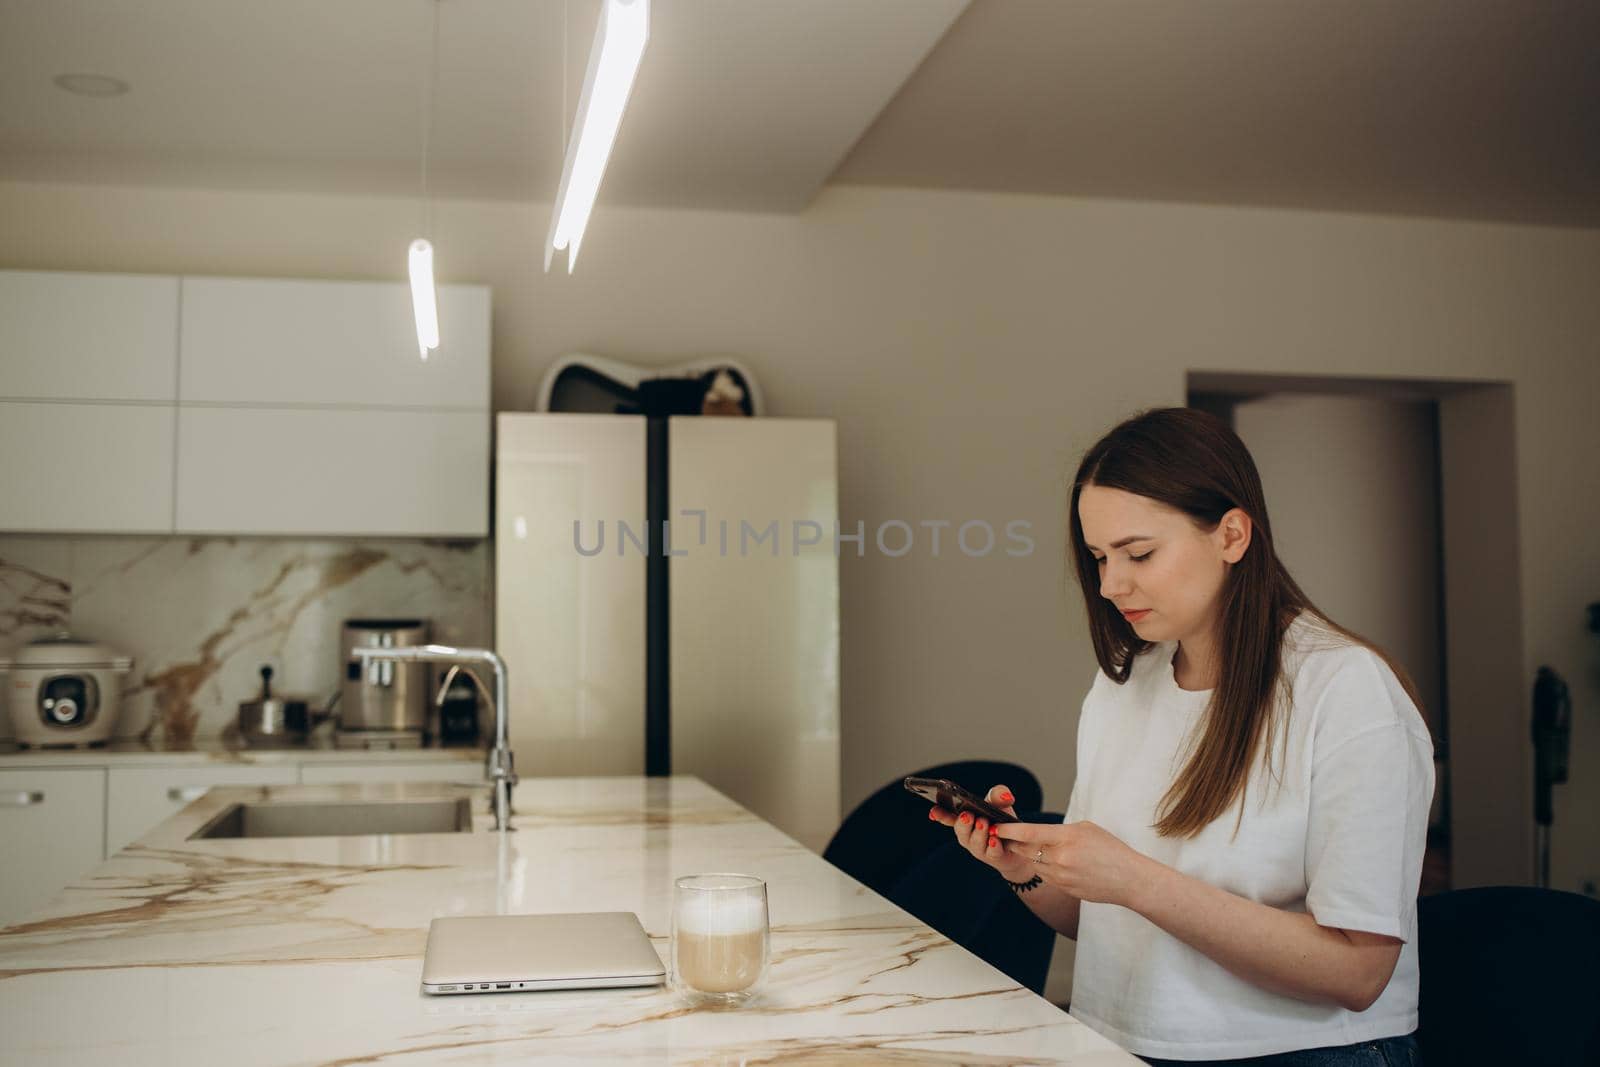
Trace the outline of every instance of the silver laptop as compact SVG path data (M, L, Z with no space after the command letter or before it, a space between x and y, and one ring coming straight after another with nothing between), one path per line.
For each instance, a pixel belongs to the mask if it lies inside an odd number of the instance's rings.
M442 917L434 919L430 925L422 974L422 991L429 994L487 993L524 990L575 989L658 985L665 980L665 968L635 914L629 912Z

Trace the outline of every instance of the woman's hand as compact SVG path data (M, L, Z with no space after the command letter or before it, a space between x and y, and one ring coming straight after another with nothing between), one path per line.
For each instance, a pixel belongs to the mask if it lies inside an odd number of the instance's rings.
M929 812L930 819L954 828L957 841L976 858L994 868L1007 880L1019 883L1029 881L1036 873L1026 858L1007 853L1002 841L995 834L996 827L1004 824L990 824L987 819L964 813L959 816L935 805ZM985 797L987 802L1015 817L1013 796L1007 787L996 784Z
M1135 891L1146 882L1153 862L1095 823L1083 821L1067 824L1003 823L994 828L1002 849L1008 856L1021 859L1046 882L1081 900L1130 906Z

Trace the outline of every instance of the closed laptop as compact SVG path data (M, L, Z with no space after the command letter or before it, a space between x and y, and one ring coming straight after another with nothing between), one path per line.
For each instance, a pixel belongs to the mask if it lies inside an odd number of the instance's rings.
M665 969L636 915L630 912L577 913L446 917L434 919L430 926L422 975L422 990L429 994L449 994L551 989L575 989L656 985L665 981Z

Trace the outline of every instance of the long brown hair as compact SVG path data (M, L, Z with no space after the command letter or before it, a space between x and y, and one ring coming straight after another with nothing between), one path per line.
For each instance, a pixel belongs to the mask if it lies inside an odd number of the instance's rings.
M1087 451L1074 478L1070 506L1070 550L1087 609L1091 636L1100 668L1119 685L1130 677L1135 657L1152 647L1101 593L1096 562L1086 545L1078 510L1080 494L1086 484L1123 490L1182 510L1202 531L1214 531L1224 514L1237 507L1249 515L1254 529L1245 555L1229 568L1222 593L1216 642L1221 676L1207 709L1204 728L1188 760L1161 801L1156 829L1162 836L1194 836L1244 797L1251 769L1264 754L1269 767L1274 737L1282 722L1274 707L1289 711L1291 695L1283 675L1281 650L1286 629L1302 611L1309 612L1327 630L1373 651L1387 663L1420 711L1422 703L1408 675L1380 647L1330 620L1312 604L1276 556L1258 470L1244 443L1222 419L1194 408L1161 408L1142 412L1116 426Z

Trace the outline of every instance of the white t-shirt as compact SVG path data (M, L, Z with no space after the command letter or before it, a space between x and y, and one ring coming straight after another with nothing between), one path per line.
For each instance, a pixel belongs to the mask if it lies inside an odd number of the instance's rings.
M1417 1026L1416 901L1434 781L1431 738L1417 709L1381 657L1318 626L1304 613L1284 635L1284 676L1292 680L1293 708L1274 742L1276 776L1262 775L1259 760L1247 786L1242 824L1237 803L1194 838L1160 837L1153 828L1159 802L1185 763L1213 691L1186 691L1177 685L1172 664L1177 642L1161 642L1137 657L1129 680L1121 686L1099 671L1083 705L1078 738L1077 777L1065 819L1092 821L1148 857L1235 894L1283 910L1310 913L1320 925L1393 936L1405 940L1393 977L1377 1001L1363 1013L1266 991L1232 974L1128 908L1087 902L1081 904L1071 1014L1135 1054L1177 1059L1223 1059L1358 1042L1409 1033Z

